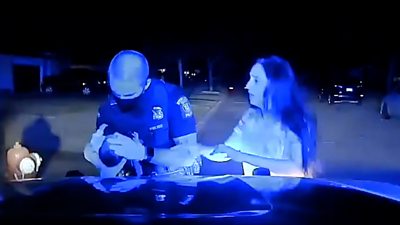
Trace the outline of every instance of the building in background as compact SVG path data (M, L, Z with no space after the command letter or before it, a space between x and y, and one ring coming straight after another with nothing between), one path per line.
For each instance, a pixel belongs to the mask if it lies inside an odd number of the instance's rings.
M4 54L0 54L0 92L21 93L32 93L41 92L41 84L45 77L60 73L65 68L69 66L66 60L58 58L50 54L46 54L38 57L18 55Z

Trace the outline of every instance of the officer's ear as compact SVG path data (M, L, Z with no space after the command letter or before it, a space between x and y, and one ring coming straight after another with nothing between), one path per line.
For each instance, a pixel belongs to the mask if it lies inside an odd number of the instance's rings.
M145 87L144 90L147 90L151 83L151 79L149 77L146 81Z

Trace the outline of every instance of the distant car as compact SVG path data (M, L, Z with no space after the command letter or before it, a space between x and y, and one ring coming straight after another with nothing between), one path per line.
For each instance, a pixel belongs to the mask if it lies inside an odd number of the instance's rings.
M363 80L360 80L347 78L345 79L339 79L336 81L330 83L321 89L318 97L321 102L327 100L328 104L341 103L345 102L350 103L361 103L364 96Z
M400 81L398 81L393 90L385 96L382 100L380 108L380 114L383 119L389 119L393 117L400 118Z
M62 93L79 93L86 96L91 95L95 93L104 93L108 90L107 79L107 75L108 74L88 69L68 69L60 74L51 76L45 78L42 85L42 92L47 94Z
M225 85L224 85L228 94L231 95L239 95L245 93L243 92L247 93L247 90L245 90L246 83L242 82L241 80L237 81L238 80L233 80L231 81L224 81Z
M243 87L242 89L239 85L235 84L228 84L226 87L227 93L228 95L232 95L233 96L243 92Z

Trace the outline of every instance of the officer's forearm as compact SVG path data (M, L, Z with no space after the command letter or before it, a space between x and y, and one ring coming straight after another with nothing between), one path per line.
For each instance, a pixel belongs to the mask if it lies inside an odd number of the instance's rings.
M177 157L176 153L169 148L158 148L154 149L154 155L150 161L152 163L161 166L169 167L176 166L184 166L182 165L177 165Z
M189 166L200 154L198 150L199 146L197 142L197 133L192 133L187 135L179 137L173 138L176 145L170 148L156 148L154 151L154 156L150 162L157 165L169 167L176 167Z
M197 150L197 146L191 145L185 145L181 144L183 145L178 145L168 149L169 148L159 148L155 149L154 153L154 157L152 158L150 162L157 165L162 166L173 168L191 166L200 155L200 154Z

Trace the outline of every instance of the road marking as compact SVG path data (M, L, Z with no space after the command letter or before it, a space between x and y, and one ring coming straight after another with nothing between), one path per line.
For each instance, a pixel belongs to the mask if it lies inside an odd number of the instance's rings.
M321 141L321 144L334 144L338 142L335 141Z
M197 123L198 131L199 132L201 128L205 125L212 115L214 115L217 110L221 104L222 101L218 101L206 114L203 118L202 120Z

